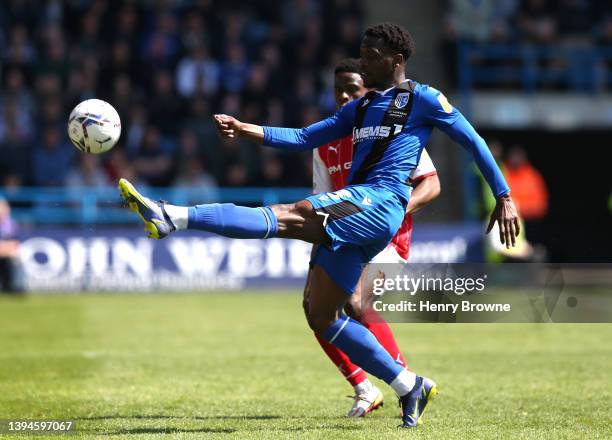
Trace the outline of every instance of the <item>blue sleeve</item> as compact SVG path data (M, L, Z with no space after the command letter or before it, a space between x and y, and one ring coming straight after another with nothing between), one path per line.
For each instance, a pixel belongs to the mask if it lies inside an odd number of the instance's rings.
M461 145L472 154L476 163L492 190L496 198L510 193L510 189L499 167L495 161L485 141L476 131L473 127L462 114L458 112L458 117L454 123L450 125L445 125L438 127L443 131L452 139Z
M355 106L358 101L357 99L342 108L335 114L321 121L304 128L298 129L271 127L264 126L264 145L289 151L299 151L313 149L332 141L349 135L352 131L355 114Z
M486 143L462 114L448 102L447 98L437 89L419 84L418 95L417 117L425 124L435 126L444 132L452 139L470 152L496 197L507 194L510 190Z
M435 88L419 84L417 87L417 104L414 108L416 118L420 118L425 125L432 125L441 129L446 126L452 125L460 116L460 112L451 105L443 94Z

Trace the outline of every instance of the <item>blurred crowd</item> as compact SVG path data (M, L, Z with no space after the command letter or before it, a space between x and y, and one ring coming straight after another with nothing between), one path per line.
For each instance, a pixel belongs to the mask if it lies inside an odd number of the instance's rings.
M459 40L497 42L525 42L546 44L579 41L588 43L612 45L612 3L608 0L447 0L446 36L452 40Z
M557 87L593 90L612 84L603 71L612 72L612 1L606 0L446 0L447 17L445 21L444 36L445 59L449 76L455 77L462 66L458 58L458 46L467 43L476 44L491 43L498 46L497 51L490 51L488 60L479 59L480 55L471 54L468 62L490 67L510 67L532 62L537 53L538 61L523 71L532 76L537 69L544 68L548 73L542 77L542 82L548 82ZM521 51L527 47L539 47L539 51ZM594 49L604 47L608 49L596 55ZM498 81L495 87L503 86L504 81ZM607 56L604 61L600 61L601 54ZM508 79L498 72L501 80ZM488 75L494 75L490 69Z
M358 55L363 19L361 0L291 0L277 3L264 0L168 0L146 1L80 0L68 1L8 0L0 2L0 184L8 187L29 186L105 186L123 176L151 186L179 185L188 186L310 186L311 162L308 155L285 155L240 141L224 142L218 138L210 115L223 112L264 125L304 126L335 110L332 93L333 65L341 58ZM101 157L79 154L66 137L67 115L79 101L95 97L109 101L122 117L122 137L115 148Z

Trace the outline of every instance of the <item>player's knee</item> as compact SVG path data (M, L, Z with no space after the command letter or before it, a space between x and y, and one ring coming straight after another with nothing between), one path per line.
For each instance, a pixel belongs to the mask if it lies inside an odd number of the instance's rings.
M298 224L304 223L316 218L318 218L310 202L306 200L302 200L295 203L274 205L270 207L275 214L279 222L285 222L291 224Z
M302 200L292 205L294 213L306 219L318 218L314 210L312 204L306 200Z
M309 205L309 202L303 200L299 202L287 204L279 204L270 206L270 207L276 216L279 222L294 223L298 223L301 221L305 221L305 219L309 217L309 212L306 208L304 204L305 203Z
M329 244L329 239L323 227L323 221L321 217L316 214L310 202L306 200L303 200L292 204L276 205L270 206L277 218L278 226L278 232L277 236L283 238L292 238L306 241L317 244Z
M334 320L326 317L320 316L309 316L308 320L309 327L315 332L319 334L324 334L329 327L333 324Z
M327 313L323 313L309 309L307 312L307 320L310 328L315 332L319 334L323 334L333 323L337 318L336 316Z

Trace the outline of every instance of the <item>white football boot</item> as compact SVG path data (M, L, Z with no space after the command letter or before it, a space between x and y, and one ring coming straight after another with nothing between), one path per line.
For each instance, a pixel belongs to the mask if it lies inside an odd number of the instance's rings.
M353 404L350 410L347 414L347 417L364 417L371 412L383 405L384 398L382 392L373 384L367 379L366 379L355 387L356 396L351 396L354 400Z

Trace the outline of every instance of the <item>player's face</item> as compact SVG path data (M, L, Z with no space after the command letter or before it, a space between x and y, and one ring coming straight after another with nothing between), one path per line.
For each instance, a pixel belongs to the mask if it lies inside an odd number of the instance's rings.
M394 64L393 55L388 52L384 47L380 38L374 38L365 36L362 42L360 49L360 53L362 73L365 88L388 88L390 82L393 78L394 70Z
M361 75L357 73L347 72L342 72L335 75L334 86L334 91L335 101L340 108L353 100L361 98L365 94L366 90Z

